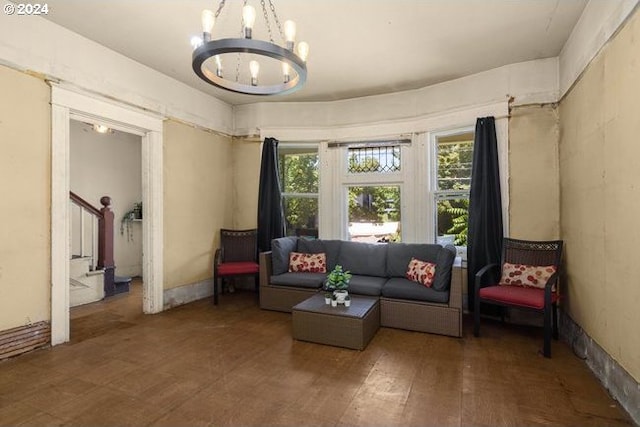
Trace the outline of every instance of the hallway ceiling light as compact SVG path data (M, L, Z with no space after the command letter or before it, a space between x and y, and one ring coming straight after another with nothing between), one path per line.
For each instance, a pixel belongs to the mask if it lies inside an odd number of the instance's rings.
M295 43L296 24L288 19L282 27L272 0L260 0L261 6L269 41L253 39L256 16L256 9L245 0L241 19L242 33L240 37L232 38L219 37L212 39L215 22L224 8L226 0L221 0L216 11L206 10L202 11L202 38L194 37L191 41L194 50L192 56L192 66L195 73L206 82L223 89L238 93L256 95L274 95L291 93L301 88L305 84L307 73L306 62L310 47L304 42ZM282 42L281 46L275 42L270 22L270 15ZM265 1L269 2L269 8L265 5Z
M111 133L112 131L108 126L99 124L93 124L93 130L99 133L105 134L107 133Z

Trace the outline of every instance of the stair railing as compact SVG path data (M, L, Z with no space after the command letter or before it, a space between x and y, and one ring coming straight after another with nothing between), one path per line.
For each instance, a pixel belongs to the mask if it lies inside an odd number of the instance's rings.
M95 207L81 197L70 191L70 201L80 208L80 222L79 226L80 238L80 256L87 256L87 252L85 242L85 212L90 214L93 218L91 222L91 250L92 266L94 265L94 261L97 245L97 259L95 263L95 268L104 270L104 286L105 296L110 296L115 293L114 276L115 267L114 262L114 215L110 208L111 202L111 198L105 195L99 200L103 207L99 209ZM97 219L98 236L96 241L95 234L95 225Z

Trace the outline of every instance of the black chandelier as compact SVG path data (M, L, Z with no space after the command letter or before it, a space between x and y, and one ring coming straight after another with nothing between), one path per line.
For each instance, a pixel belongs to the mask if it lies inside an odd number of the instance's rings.
M194 48L192 56L192 66L195 73L206 82L223 89L238 93L257 95L271 95L291 93L301 88L305 84L307 72L306 64L309 48L306 42L295 43L296 24L289 20L285 21L283 30L275 10L272 0L268 0L270 11L278 33L283 42L283 46L274 43L269 17L269 13L264 0L260 0L266 26L269 36L269 41L253 39L252 35L257 11L245 0L242 12L242 37L212 39L213 27L225 5L225 0L221 0L215 13L210 10L203 10L202 15L203 39L195 37L191 41ZM259 77L260 65L267 58L269 63L278 62L278 73L271 72L271 79L263 84ZM248 62L248 73L241 66L246 67ZM235 73L227 72L235 68Z

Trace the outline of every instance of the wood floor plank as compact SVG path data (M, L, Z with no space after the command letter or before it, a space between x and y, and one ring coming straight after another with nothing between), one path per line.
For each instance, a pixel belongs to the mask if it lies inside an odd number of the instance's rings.
M133 281L131 294L72 309L71 342L0 362L0 426L27 425L81 425L124 426L297 425L500 426L525 425L616 426L633 425L630 419L565 343L553 342L553 359L545 359L538 353L543 335L540 328L508 325L490 321L483 322L480 338L472 336L470 318L465 318L463 339L381 328L363 352L291 339L291 314L259 310L254 293L242 290L221 296L217 307L208 298L150 316L142 315L140 282Z

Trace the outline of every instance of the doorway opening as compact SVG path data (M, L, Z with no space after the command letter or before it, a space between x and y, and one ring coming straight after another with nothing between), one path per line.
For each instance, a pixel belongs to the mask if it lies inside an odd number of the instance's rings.
M110 316L95 320L96 309L112 305L111 300L125 293L138 296L137 301L128 298L127 315L142 314L142 195L141 136L71 119L70 126L70 190L74 197L70 206L71 212L70 238L71 244L70 275L69 280L70 328L71 340L77 342L76 334L80 331L82 336L92 336L120 321L123 313L111 310ZM99 237L101 233L109 240L108 245L113 250L108 267L99 257ZM107 209L113 213L114 221L109 221L108 232L100 231L100 215L94 214L101 209ZM105 198L111 202L107 205L103 205Z
M71 176L70 163L70 130L73 121L104 126L120 131L136 135L141 138L141 163L142 203L145 213L141 221L142 233L142 275L144 279L142 286L142 307L144 313L157 313L163 310L163 282L162 259L163 238L162 139L162 118L100 97L72 90L52 84L52 124L51 261L51 344L55 345L70 340L69 286L71 250L70 229L72 216L69 200Z

